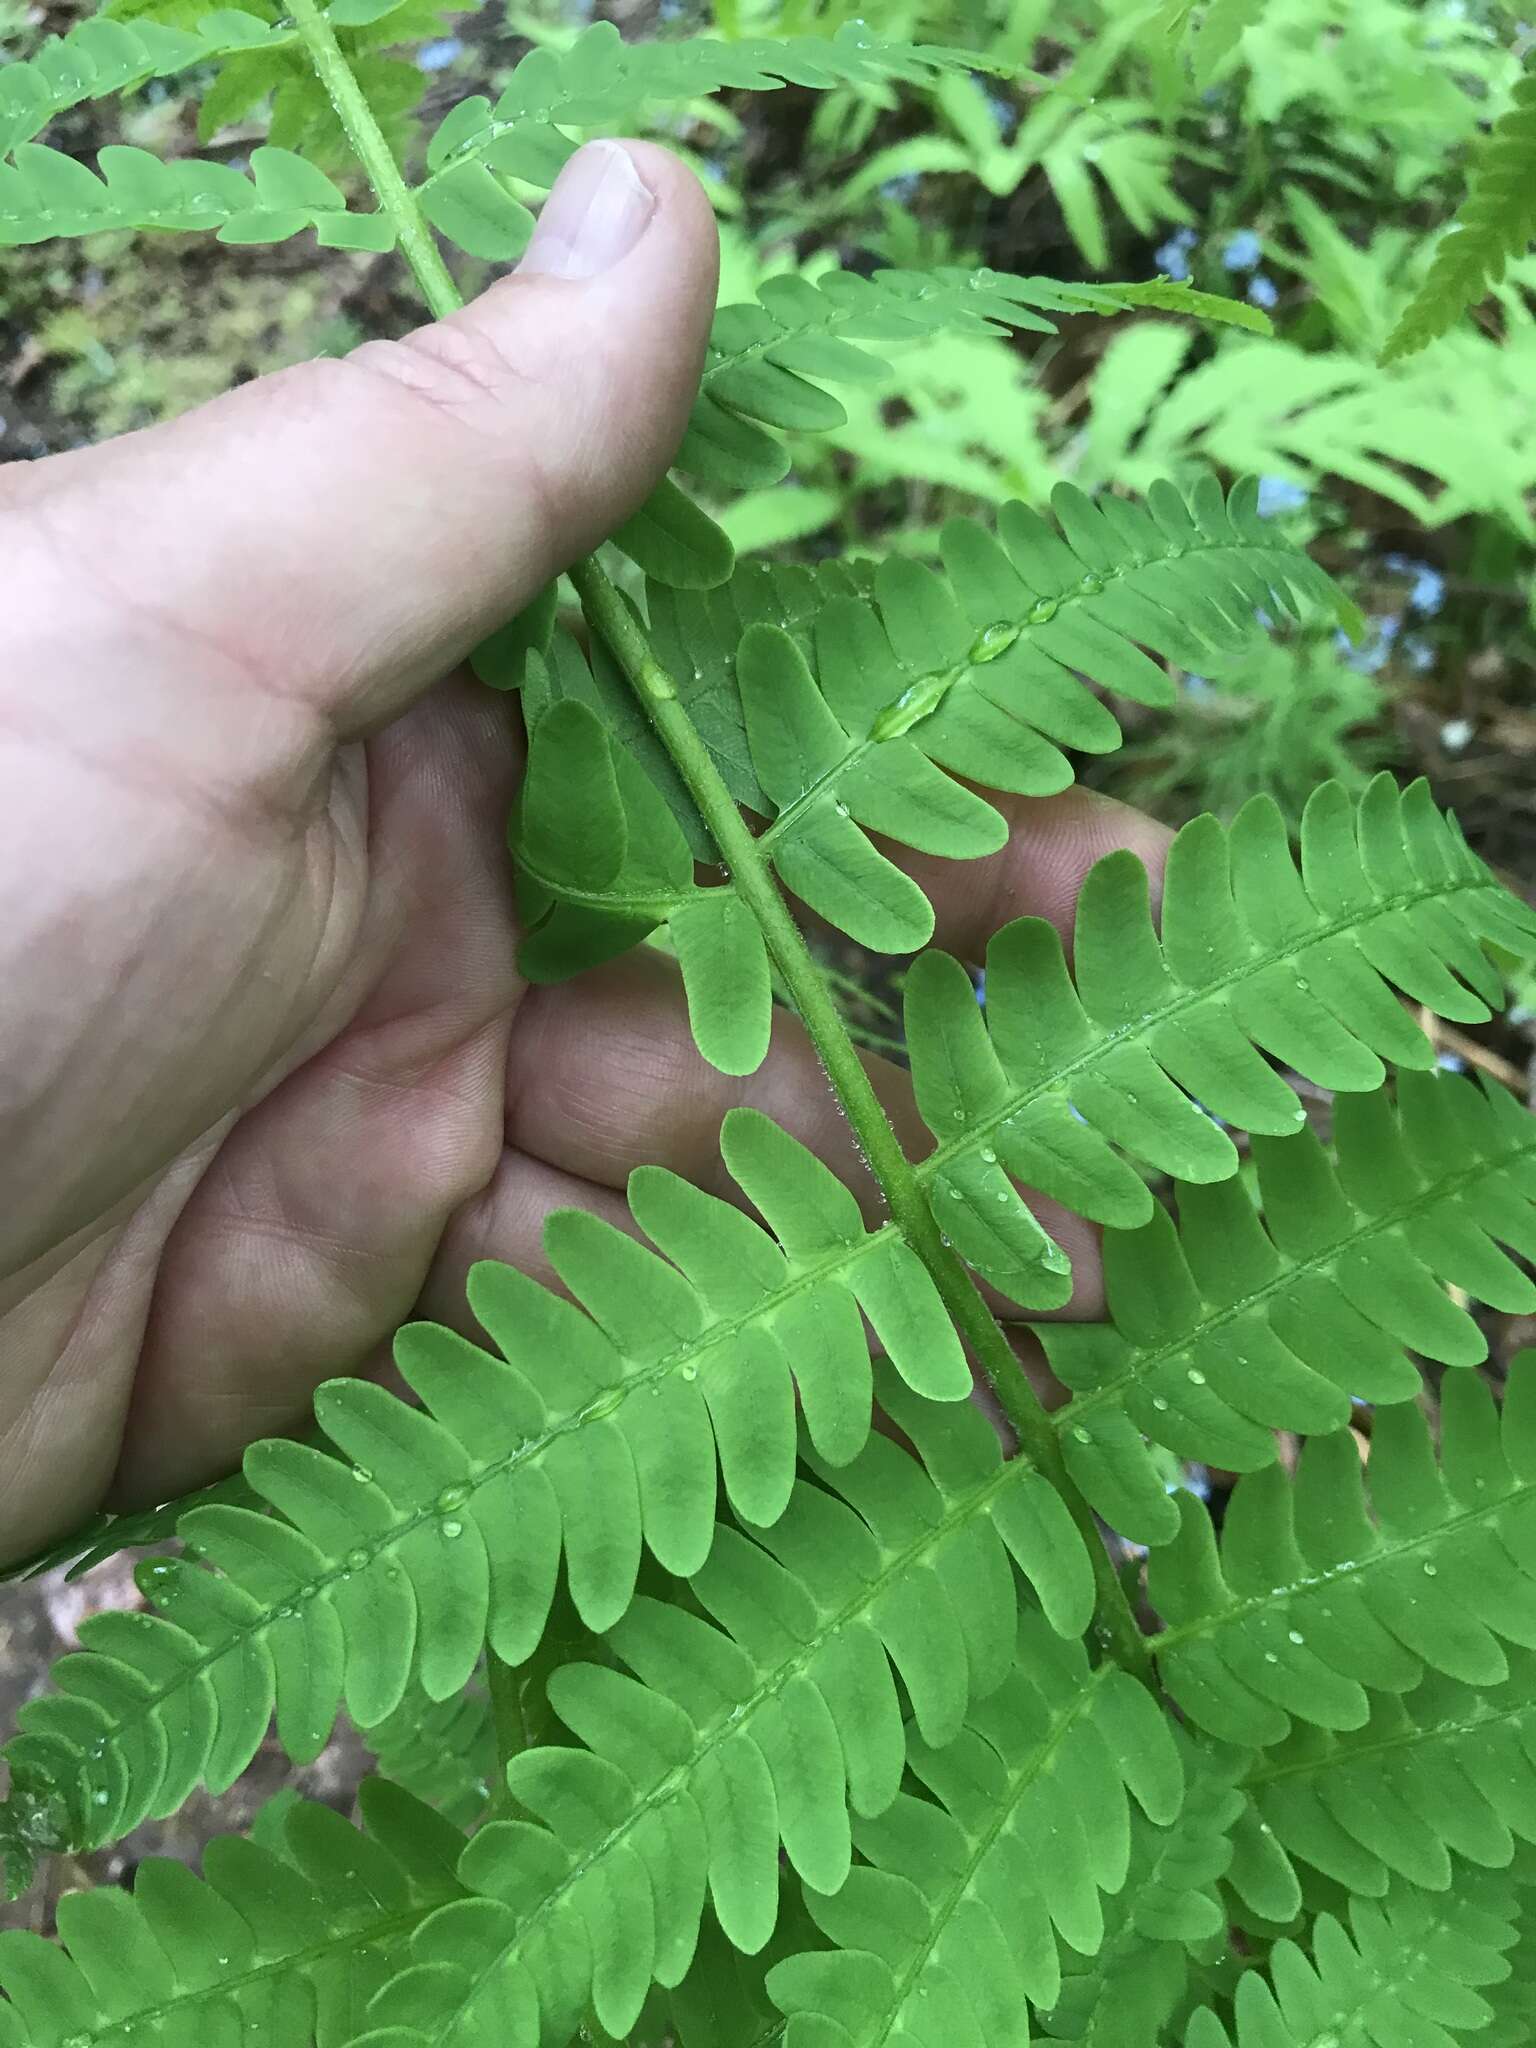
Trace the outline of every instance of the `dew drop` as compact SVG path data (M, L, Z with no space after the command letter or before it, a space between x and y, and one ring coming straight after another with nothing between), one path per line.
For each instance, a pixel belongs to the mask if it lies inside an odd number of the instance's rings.
M1188 1383L1199 1386L1206 1384L1206 1376L1197 1369L1190 1369L1187 1374Z
M97 1791L93 1796L93 1803L100 1807L105 1807L109 1802L109 1794L107 1790L103 1789Z
M1272 1652L1265 1653L1264 1661L1270 1665L1277 1665L1279 1660L1277 1654Z
M1291 1644L1295 1646L1300 1646L1304 1644L1305 1639L1303 1633L1297 1630L1293 1629L1288 1632L1288 1639Z
M1072 1432L1075 1439L1081 1443L1088 1443L1092 1441L1091 1432L1085 1427L1077 1425Z
M355 1465L352 1469L352 1476L355 1481L362 1484L371 1483L374 1474L369 1469Z
M841 799L836 799L833 808L838 816L846 818L850 815L849 805Z
M965 1112L963 1108L957 1107L952 1111L952 1115L955 1121L960 1122L964 1122L965 1118Z
M438 1509L443 1513L451 1513L462 1506L467 1496L467 1489L460 1484L444 1488L440 1493L437 1500Z
M448 1519L441 1524L441 1533L446 1540L455 1540L463 1534L463 1523L455 1519Z
M969 659L972 664L981 665L994 661L1007 651L1019 638L1019 628L1007 622L1000 622L986 628L975 640L970 650Z
M1437 1567L1431 1563L1425 1563L1423 1567L1423 1575L1429 1578L1433 1578L1437 1576Z
M995 1164L997 1161L997 1155L994 1149L988 1148L982 1148L980 1155L981 1159L988 1164Z
M963 1199L963 1190L957 1186L951 1185L948 1190L949 1197L954 1200L959 1200Z
M351 1571L363 1571L370 1562L369 1554L366 1550L359 1548L349 1553L346 1561Z
M1027 623L1038 624L1049 622L1056 614L1059 608L1058 600L1046 598L1041 600L1031 607L1027 615Z
M1154 1396L1152 1400L1152 1407L1159 1412L1167 1412L1170 1404L1166 1398L1159 1396Z
M689 1363L684 1365L681 1369L681 1376L685 1381L692 1382L698 1378L698 1368L696 1364Z
M1008 1203L1010 1199L1010 1191L1006 1190L1000 1190L996 1196L997 1202L1004 1204Z

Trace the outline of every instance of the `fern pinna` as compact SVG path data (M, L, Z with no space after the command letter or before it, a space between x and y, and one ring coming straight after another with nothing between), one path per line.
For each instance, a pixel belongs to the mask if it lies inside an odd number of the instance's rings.
M1122 740L1113 702L1169 707L1171 667L1203 669L1251 645L1258 620L1352 618L1330 578L1260 512L1253 487L1206 481L1133 501L1078 491L943 528L935 560L738 566L722 529L673 480L613 539L639 572L623 596L597 556L570 572L583 631L553 592L482 646L477 673L520 697L530 759L510 830L532 979L561 980L663 933L678 959L700 1057L744 1077L764 1061L776 1000L798 1009L882 1194L877 1212L758 1109L725 1117L718 1193L651 1166L630 1177L627 1230L574 1210L551 1217L544 1248L561 1292L488 1262L469 1281L479 1339L413 1323L395 1348L405 1395L349 1379L322 1388L310 1437L252 1445L239 1476L145 1515L100 1519L33 1569L144 1547L141 1611L93 1616L8 1745L0 1840L14 1892L49 1854L99 1848L239 1777L270 1730L296 1764L316 1757L344 1708L376 1754L355 1825L302 1800L184 1866L142 1861L132 1887L65 1894L54 1939L0 1933L2 2048L77 2048L140 2037L384 2048L593 2039L825 2048L1067 2041L1218 2048L1530 2042L1531 1967L1520 1951L1536 1870L1536 1355L1517 1360L1496 1402L1474 1306L1536 1308L1536 1126L1511 1094L1440 1070L1433 1020L1476 1024L1503 1003L1505 968L1536 951L1536 917L1481 863L1423 785L1321 786L1292 829L1269 797L1182 830L1159 877L1117 852L1088 875L1069 942L1038 918L1006 922L971 963L928 950L936 919L905 854L975 861L1007 843L1005 800L1053 795ZM90 19L0 74L0 240L140 227L403 253L434 313L459 299L441 244L507 261L580 135L718 90L918 88L977 59L848 27L828 38L630 44L598 25L445 115L409 183L360 83L393 18L372 0L297 0L292 18ZM785 476L794 440L842 423L838 389L887 377L890 350L949 329L1049 334L1063 317L1146 312L1267 329L1263 315L1167 282L1085 286L987 272L825 269L721 310L678 469L719 500ZM275 135L248 168L106 149L94 171L39 136L82 99L202 66L227 105L274 96ZM906 955L905 1036L926 1150L907 1156L785 898L869 948ZM1026 1188L1103 1231L1104 1319L1064 1322L1072 1266ZM1042 1406L1012 1347L1027 1324L1063 1396ZM377 203L360 206L325 125L343 130ZM1213 66L1251 11L1202 14ZM1218 1516L1197 1488L1204 1467L1239 1475ZM1431 1427L1420 1361L1444 1368ZM980 1372L1002 1428L968 1398Z

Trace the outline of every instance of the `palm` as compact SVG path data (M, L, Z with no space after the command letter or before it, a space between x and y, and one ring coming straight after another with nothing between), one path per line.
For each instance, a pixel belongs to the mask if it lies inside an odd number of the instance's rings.
M452 670L471 646L638 505L676 447L696 384L714 291L714 225L699 188L672 158L638 148L657 206L632 256L597 278L520 274L460 315L407 340L265 379L167 427L7 473L0 508L8 598L0 679L0 1154L14 1199L0 1217L0 1559L49 1540L99 1503L162 1498L230 1467L251 1437L297 1425L318 1380L382 1366L391 1328L414 1312L460 1321L467 1265L495 1255L549 1278L539 1245L548 1211L573 1202L622 1222L628 1170L647 1159L724 1189L716 1140L725 1109L750 1099L871 1193L803 1034L779 1017L770 1061L748 1083L728 1083L697 1060L671 963L644 952L559 989L523 990L503 825L520 759L514 712ZM1118 808L1075 797L1017 809L1014 846L952 883L940 864L912 860L940 911L940 941L975 956L996 923L1029 908L1064 920L1090 858L1120 842L1157 857L1162 835ZM923 1143L903 1076L887 1068L878 1083L912 1143ZM1082 1229L1059 1225L1064 1242L1094 1264Z

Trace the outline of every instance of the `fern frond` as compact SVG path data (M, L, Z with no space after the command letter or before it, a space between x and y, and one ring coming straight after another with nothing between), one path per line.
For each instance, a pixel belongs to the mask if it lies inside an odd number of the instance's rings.
M241 1475L235 1474L172 1501L148 1509L120 1514L100 1513L62 1539L24 1559L0 1569L0 1583L36 1577L65 1567L68 1580L76 1579L124 1550L150 1547L173 1540L180 1515L195 1505L227 1504L246 1507L259 1506L259 1499Z
M1049 2009L1061 1988L1055 1934L1083 1954L1096 1953L1105 1935L1101 1893L1121 1890L1131 1863L1130 1792L1154 1822L1167 1825L1180 1811L1184 1776L1168 1725L1144 1689L1109 1663L1091 1670L1081 1646L1061 1644L1026 1617L1009 1677L972 1714L963 1732L943 1749L913 1740L908 1762L930 1798L902 1795L879 1816L859 1822L854 1838L863 1859L830 1898L807 1890L806 1905L835 1948L789 1959L768 1974L769 1995L791 2019L785 2044L825 2039L876 2048L888 2042L926 2038L963 2048L1020 2036L1026 2000Z
M1506 1958L1511 1966L1509 1976L1501 1983L1489 1986L1486 1994L1495 2014L1487 2030L1479 2034L1479 2048L1529 2048L1531 2014L1536 2011L1536 1942L1531 1938L1536 1917L1536 1854L1523 1850L1510 1874L1516 1889L1518 1939ZM714 2048L714 2044L706 2043L703 2048Z
M943 1409L894 1393L895 1410L927 1465L876 1435L852 1464L799 1485L782 1519L754 1539L725 1527L690 1588L702 1613L642 1595L605 1638L617 1666L567 1664L549 1680L549 1702L580 1745L525 1750L508 1765L507 1786L527 1820L492 1823L478 1834L458 1866L460 1879L481 1903L436 1914L413 1935L408 1960L373 2001L379 2048L395 2027L473 2038L500 2014L511 2048L567 2037L590 2002L606 2033L627 2036L654 1980L673 1987L690 1968L707 1899L731 1945L749 1954L762 1949L777 1924L780 1850L814 1894L837 1892L851 1865L850 1815L884 1815L899 1801L904 1765L945 1751L979 1701L995 1696L1010 1719L1023 1679L1011 1678L1018 1613L1012 1557L1034 1578L1058 1627L1071 1636L1091 1611L1091 1576L1081 1544L1047 1483L1002 1461L992 1429L969 1404ZM1178 1774L1165 1729L1142 1690L1112 1671L1088 1682L1086 1659L1035 1613L1027 1635L1031 1667L1053 1665L1061 1694L1094 1692L1103 1731L1149 1799L1177 1800ZM1070 1770L1089 1784L1102 1745L1079 1733ZM1145 1723L1164 1748L1144 1755Z
M1207 0L1199 17L1189 33L1188 45L1195 84L1203 89L1212 85L1229 59L1238 51L1246 31L1260 23L1270 0Z
M562 51L537 48L518 62L495 105L481 95L462 101L447 113L429 143L424 193L466 164L477 164L543 188L551 184L577 145L564 129L624 131L640 111L663 104L679 105L723 90L776 91L788 83L814 89L930 80L945 71L993 68L977 52L882 39L861 23L848 23L831 37L795 36L781 40L697 38L626 43L611 23L594 23Z
M1381 354L1386 365L1412 354L1445 334L1503 277L1509 260L1522 255L1536 237L1536 66L1529 65L1514 89L1511 103L1487 137L1471 175L1467 196L1436 250L1428 276L1399 319Z
M1134 1228L1149 1217L1152 1198L1125 1158L1202 1185L1234 1174L1238 1154L1216 1118L1261 1135L1293 1135L1304 1120L1300 1104L1266 1053L1323 1088L1366 1092L1382 1083L1385 1059L1413 1069L1432 1066L1434 1051L1392 989L1448 1019L1484 1020L1502 999L1504 982L1485 949L1492 944L1530 954L1536 915L1501 887L1418 783L1404 795L1383 775L1354 803L1338 785L1323 785L1304 812L1299 869L1279 810L1265 798L1246 805L1228 831L1207 816L1182 829L1169 852L1159 930L1151 918L1145 869L1131 853L1112 854L1089 873L1077 906L1072 973L1056 930L1038 918L1015 921L988 948L984 1018L965 968L940 952L923 955L907 976L907 1033L918 1105L938 1147L919 1167L941 1226L969 1262L1013 1299L1037 1308L1061 1305L1067 1282L1009 1175L1101 1223Z
M366 1742L379 1775L439 1812L456 1827L467 1829L484 1818L497 1772L495 1740L489 1698L478 1686L459 1695L435 1702L413 1687L390 1716L366 1731Z
M1110 478L1130 491L1210 463L1231 472L1269 475L1322 491L1339 478L1398 505L1413 523L1435 530L1473 511L1507 521L1528 543L1536 532L1529 505L1536 441L1524 408L1536 330L1518 327L1498 343L1469 326L1449 336L1434 357L1395 366L1390 377L1358 352L1315 350L1233 336L1212 358L1186 370L1189 336L1169 323L1138 323L1109 345L1095 379L1084 482Z
M1142 1541L1168 1541L1180 1519L1144 1440L1218 1468L1252 1471L1275 1459L1277 1428L1310 1435L1343 1428L1354 1400L1413 1401L1422 1382L1408 1351L1457 1367L1474 1365L1487 1354L1480 1326L1439 1284L1468 1289L1478 1300L1517 1315L1536 1309L1536 1285L1497 1248L1502 1241L1526 1258L1536 1252L1536 1120L1505 1090L1442 1074L1403 1073L1394 1108L1385 1091L1336 1097L1332 1161L1311 1132L1252 1141L1256 1189L1238 1180L1178 1187L1179 1228L1160 1204L1140 1230L1105 1232L1103 1246L1110 1324L1036 1324L1053 1371L1077 1396L1057 1417L1068 1469L1094 1506L1120 1533Z
M1164 1686L1192 1721L1219 1738L1258 1748L1283 1741L1294 1721L1346 1732L1367 1724L1371 1692L1408 1693L1429 1670L1474 1686L1501 1686L1510 1674L1503 1642L1536 1649L1536 1554L1527 1538L1536 1479L1536 1354L1526 1352L1511 1373L1501 1418L1474 1374L1449 1374L1442 1387L1442 1457L1437 1465L1426 1421L1413 1403L1381 1408L1374 1417L1368 1466L1349 1430L1309 1441L1294 1483L1275 1465L1240 1480L1227 1506L1219 1549L1205 1506L1182 1494L1180 1534L1150 1562L1150 1596L1166 1625L1153 1644Z
M1171 701L1172 683L1143 646L1191 666L1250 638L1255 606L1296 614L1304 600L1335 602L1330 580L1256 515L1253 488L1240 485L1227 501L1210 479L1187 502L1170 488L1152 491L1149 511L1061 487L1054 498L1061 533L1019 504L1004 509L1001 545L976 524L957 520L945 533L946 578L912 562L889 560L876 571L871 599L855 594L844 571L819 606L815 582L746 575L731 595L656 600L659 651L676 656L689 708L734 794L773 818L761 841L783 881L814 910L861 942L886 951L914 950L932 934L932 910L918 886L872 845L872 830L927 851L965 859L1001 846L1008 830L1000 813L955 778L1031 795L1067 787L1073 771L1062 746L1104 752L1119 743L1119 727L1090 684L1151 704ZM546 921L524 964L536 979L563 977L631 945L678 910L722 923L731 894L693 887L696 816L671 777L655 779L650 731L631 716L611 749L594 721L561 702L535 725L530 781L515 839L534 886L529 914ZM706 1057L756 1063L766 1042L766 975L757 938L743 921L734 954L754 994L731 1045L700 1039ZM605 721L613 689L572 678L570 648L541 672L543 699L577 697ZM681 819L670 830L658 789ZM729 644L736 623L750 620L738 646ZM530 838L532 817L550 826Z
M1310 1952L1288 1938L1275 1943L1264 1969L1248 1969L1238 1981L1232 2018L1225 2025L1208 2006L1195 2013L1183 2038L1185 2048L1323 2048L1326 2042L1414 2043L1416 2048L1450 2048L1487 2025L1494 2012L1479 1988L1502 1980L1510 1970L1503 1953L1516 1941L1517 1898L1513 1885L1485 1873L1458 1895L1434 1896L1404 1885L1381 1901L1353 1900L1346 1925L1331 1913L1320 1914L1309 1932Z
M718 1460L730 1504L748 1524L769 1525L783 1512L795 1478L797 1397L813 1446L834 1465L856 1457L871 1428L872 1380L865 1315L894 1366L926 1400L959 1402L970 1392L971 1372L930 1278L891 1226L867 1233L852 1194L827 1168L756 1111L736 1110L721 1138L729 1168L778 1236L662 1169L640 1168L629 1183L633 1218L665 1257L585 1212L558 1212L546 1226L546 1254L584 1311L507 1266L476 1267L469 1300L501 1358L435 1325L410 1325L397 1339L397 1364L426 1409L412 1409L374 1384L335 1380L319 1391L316 1416L341 1456L284 1440L248 1450L244 1476L276 1515L223 1506L197 1508L180 1521L181 1540L214 1571L172 1558L147 1561L139 1580L161 1615L97 1615L81 1631L90 1653L59 1665L60 1692L29 1703L10 1746L12 1833L36 1827L97 1845L179 1805L199 1779L223 1790L249 1762L275 1706L279 1739L298 1762L313 1758L327 1739L341 1697L364 1729L390 1715L413 1680L434 1700L460 1691L488 1641L509 1664L521 1663L540 1642L563 1554L568 1588L582 1622L601 1633L626 1611L645 1544L668 1571L692 1573L713 1541ZM1061 1512L1062 1543L1082 1549Z
M64 1893L56 1912L61 1946L30 1932L0 1932L0 2025L4 2048L90 2048L128 2041L139 2028L167 2048L206 2048L210 2041L294 2043L348 2038L345 2015L389 1976L395 1946L429 1915L464 1893L453 1872L464 1838L436 1813L380 1779L362 1786L363 1831L324 1806L300 1802L284 1819L283 1855L236 1836L215 1839L206 1850L201 1881L178 1862L154 1858L138 1863L132 1893L111 1886Z
M846 424L847 412L824 384L865 384L888 376L892 364L878 344L909 344L940 334L993 334L1010 330L1056 333L1050 314L1115 314L1146 306L1268 333L1268 317L1251 307L1162 278L1138 284L1072 284L981 269L949 267L932 270L880 270L869 276L838 270L810 279L793 273L764 281L754 303L726 305L716 315L698 399L676 463L704 481L734 488L758 488L778 482L789 469L789 457L770 429L822 432Z
M1230 1891L1268 1924L1290 1922L1301 1905L1300 1888L1286 1855L1263 1834L1247 1796L1238 1786L1243 1760L1236 1752L1219 1755L1184 1741L1185 1798L1174 1821L1162 1828L1133 1813L1130 1863L1124 1888L1104 1900L1105 1939L1090 1957L1063 1956L1062 1985L1049 2013L1049 2038L1095 2048L1162 2041L1164 2029L1191 2001L1192 1967L1218 1962L1229 1950Z
M1439 1892L1462 1880L1466 1865L1502 1870L1514 1863L1519 1845L1536 1843L1536 1656L1518 1648L1509 1653L1510 1676L1499 1686L1472 1686L1432 1674L1409 1695L1375 1698L1368 1723L1346 1734L1301 1727L1250 1770L1245 1786L1270 1834L1291 1854L1361 1897L1381 1897L1398 1879Z
M0 65L0 156L32 138L57 116L86 101L133 88L152 78L167 77L221 55L294 42L296 31L277 29L261 17L233 8L211 12L195 31L146 19L119 21L101 15L78 22L61 35L47 37L33 57Z
M1330 639L1303 637L1279 642L1257 641L1229 660L1212 664L1201 678L1189 678L1162 730L1121 750L1115 765L1113 789L1161 819L1180 819L1208 809L1227 821L1256 793L1273 796L1295 831L1305 803L1319 782L1336 779L1355 792L1390 762L1396 748L1388 730L1389 698L1377 679L1360 671Z
M250 176L220 162L188 159L167 162L143 150L117 144L98 153L99 175L63 153L30 141L16 146L12 163L0 163L0 247L127 228L151 228L179 231L216 230L220 241L245 244L280 242L310 227L323 247L381 251L393 247L393 227L385 214L348 212L344 195L320 169L292 152L267 145L252 151Z

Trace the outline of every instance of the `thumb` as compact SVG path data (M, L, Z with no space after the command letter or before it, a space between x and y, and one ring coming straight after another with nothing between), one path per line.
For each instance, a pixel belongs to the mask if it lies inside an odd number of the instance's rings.
M125 597L200 648L228 654L239 682L309 699L346 736L384 723L564 567L624 521L664 473L687 423L714 304L718 250L711 208L690 172L655 146L598 142L579 151L556 182L520 267L465 310L396 342L370 342L345 359L310 362L256 381L175 422L38 465L23 478L18 513L37 508L54 559L104 568L70 607L79 631L95 594L109 635Z

